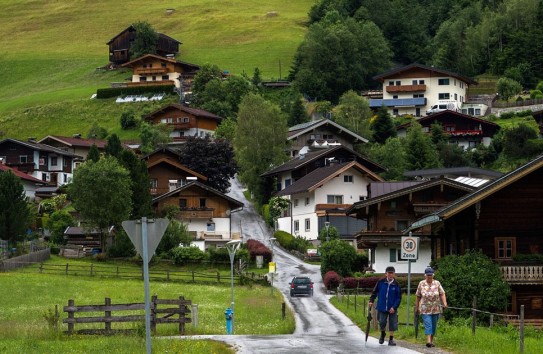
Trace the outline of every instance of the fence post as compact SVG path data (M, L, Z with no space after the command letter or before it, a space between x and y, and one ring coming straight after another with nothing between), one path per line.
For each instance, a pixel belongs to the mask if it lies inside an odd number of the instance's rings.
M220 273L221 272L217 271L217 282L220 283Z
M116 277L119 277L119 266L117 266L116 269Z
M91 263L90 268L90 276L93 276L93 263Z
M195 277L194 270L192 272L192 281L194 282L195 281Z
M65 272L66 275L68 275L68 271L69 265L70 264L66 263Z
M39 272L42 273L43 269L43 262L40 263Z
M169 283L170 279L170 272L168 269L166 275L167 273L167 280Z
M475 335L476 325L476 297L473 298L472 307L472 334Z
M73 334L74 328L74 323L72 322L68 322L68 334ZM68 319L74 320L74 313L73 309L66 312L68 312ZM73 299L69 299L68 302L68 307L74 307L74 301Z
M183 296L179 296L179 311L180 309L179 318L179 334L184 334L185 332L185 325L186 311L187 307L186 307L184 298Z
M285 318L285 303L283 302L281 307L282 319L283 321Z
M151 331L154 333L152 334L156 334L156 323L157 323L156 319L157 299L157 295L153 295L151 298L151 322L150 327L151 325Z
M354 308L355 314L357 310L357 293L355 293Z
M105 313L105 328L106 332L110 332L111 330L111 323L108 319L112 318L111 317L111 311L107 309L111 306L111 299L106 297L105 300L105 304L106 308ZM92 273L92 267L91 269L91 275Z
M524 305L521 305L520 310L520 316L519 333L520 349L520 353L523 353L524 351Z
M494 320L494 314L491 314L490 317L490 322L489 326L491 330L492 329Z

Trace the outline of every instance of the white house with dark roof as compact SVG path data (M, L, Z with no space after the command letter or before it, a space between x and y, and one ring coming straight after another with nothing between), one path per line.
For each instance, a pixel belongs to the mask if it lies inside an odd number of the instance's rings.
M473 79L450 71L415 63L409 65L393 69L372 78L382 83L382 98L369 99L369 104L372 109L376 109L384 105L392 115L396 116L409 114L418 117L424 116L433 105L444 105L445 109L460 110L463 104L467 99L468 86L478 84Z
M345 216L345 210L357 201L364 200L368 195L368 185L373 181L382 181L381 177L366 167L356 161L341 163L335 163L314 170L277 193L276 196L287 198L290 202L290 208L277 221L277 229L312 240L317 240L320 230L324 228L327 221L338 230L342 239L352 240L352 235L363 227L365 223Z
M32 176L18 170L14 168L8 166L3 163L3 159L0 159L0 173L6 173L10 172L20 179L24 189L25 195L29 200L34 200L36 196L36 192L40 186L44 186L44 182Z

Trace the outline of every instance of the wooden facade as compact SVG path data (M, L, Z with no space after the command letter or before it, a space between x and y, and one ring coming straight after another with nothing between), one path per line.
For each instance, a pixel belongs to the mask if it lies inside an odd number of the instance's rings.
M130 49L131 43L137 38L137 32L133 26L129 26L106 43L109 48L109 62L119 65L130 61ZM180 42L162 33L158 33L158 40L156 46L156 53L161 56L176 55L179 53L179 48Z
M171 136L174 142L179 142L184 141L188 136L203 137L213 135L219 124L222 118L212 113L200 109L192 108L179 104L171 104L147 115L144 120L152 124L165 124L172 128Z
M521 304L525 305L525 318L543 318L543 264L539 262L524 263L515 259L517 255L541 255L543 248L543 221L541 217L543 213L543 188L540 183L543 178L543 155L527 164L482 187L469 195L434 213L416 222L412 227L431 227L432 237L436 238L435 251L438 258L451 254L462 254L470 249L479 249L501 266L504 278L512 287L511 311L517 315Z

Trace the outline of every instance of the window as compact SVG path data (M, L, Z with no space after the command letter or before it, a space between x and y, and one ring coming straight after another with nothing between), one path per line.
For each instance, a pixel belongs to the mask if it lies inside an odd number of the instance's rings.
M496 237L495 240L495 258L500 260L507 259L511 259L516 253L516 237Z
M188 204L187 203L187 199L182 198L180 199L179 200L179 207L182 208L186 208Z
M23 155L19 156L19 159L20 163L27 163L28 161L28 157L26 155Z
M58 158L54 156L52 156L50 162L52 167L53 166L57 166L58 162Z
M152 77L153 82L154 81L156 81L156 77L154 74Z
M444 131L448 132L452 132L455 131L455 125L445 125L444 127Z
M215 230L215 223L211 222L209 223L207 223L206 228L207 226L207 231L209 231L214 232Z
M476 116L480 116L481 114L481 109L479 108L475 108L475 112L474 115Z
M68 166L68 160L65 156L63 159L63 166L66 167Z
M285 182L285 188L291 185L292 184L292 180L289 178L290 179L286 179Z
M310 219L305 219L305 231L308 231L306 232L310 231Z
M475 141L469 141L468 144L468 149L471 149L476 148L477 144L477 142Z
M306 206L310 204L310 199L311 198L307 197L305 199L305 204Z
M399 114L399 110L397 109L393 109L393 114L394 116L398 116Z
M439 93L438 96L439 100L446 100L450 99L450 93Z
M200 198L199 203L199 207L201 208L205 208L206 206L206 199L204 198Z
M393 95L393 99L398 99L398 95Z
M408 220L396 220L396 231L402 231L408 228Z
M161 79L164 80L168 80L169 78L169 76L167 75L162 75Z
M189 123L190 121L189 117L183 117L182 120L183 123Z
M150 180L150 187L156 189L158 186L158 180L155 178L154 178Z
M353 183L353 176L351 175L344 175L344 182L347 183Z
M438 85L449 85L449 78L445 78L443 79L438 79Z
M397 208L397 204L396 200L391 200L390 203L390 209L395 209Z
M321 137L321 135L319 134L311 134L310 137L311 140L319 140Z
M365 196L359 196L359 201L363 201L367 199L367 197Z
M424 98L424 94L420 93L418 94L413 94L413 98Z
M425 84L425 80L419 80L419 85L424 85Z
M68 178L67 174L63 174L63 182L66 183L68 182Z
M298 205L298 199L294 199L294 207L297 207Z
M330 204L343 204L343 195L327 195L327 203Z
M294 232L299 232L299 220L295 220L294 223Z
M416 80L412 80L412 85L417 85L418 81Z
M458 96L457 93L454 93L454 100L458 100Z
M326 140L332 140L334 139L333 135L327 134L323 134L323 139Z
M167 65L166 63L162 62L161 65L164 69Z
M391 86L394 86L394 81L389 81L389 83L387 83Z
M389 262L393 262L392 263L396 262L397 258L397 249L393 248L390 248L389 251Z
M430 128L426 126L427 127L422 127L423 132L428 133L430 132Z
M140 76L139 80L140 78L140 81L147 81L147 77L145 76Z
M395 84L397 86L401 86L401 81L396 81Z

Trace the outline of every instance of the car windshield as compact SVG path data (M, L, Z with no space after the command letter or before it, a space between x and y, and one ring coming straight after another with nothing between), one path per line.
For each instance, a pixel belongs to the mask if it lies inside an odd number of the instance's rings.
M308 284L310 283L310 279L308 278L295 278L294 281L295 284Z

